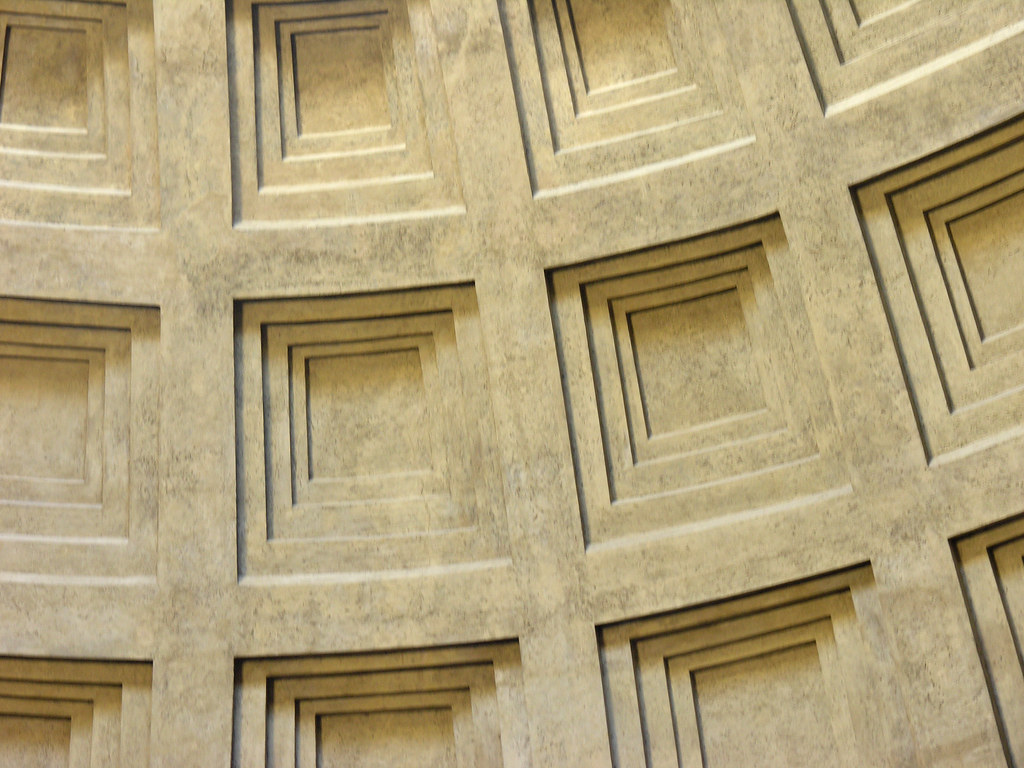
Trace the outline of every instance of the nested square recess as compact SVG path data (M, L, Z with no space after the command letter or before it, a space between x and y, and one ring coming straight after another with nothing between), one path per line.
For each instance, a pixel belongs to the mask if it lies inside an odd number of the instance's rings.
M234 765L273 768L315 768L322 765L457 768L464 766L495 768L527 765L523 714L508 705L520 696L522 684L518 648L514 642L483 645L358 655L297 658L241 659L236 665Z
M626 4L601 0L502 0L499 4L534 194L539 197L570 192L595 183L606 183L646 168L651 171L733 149L753 141L724 38L714 11L690 0L635 0Z
M870 567L864 566L712 604L597 628L613 757L616 765L677 766L701 765L828 766L903 764L912 746L904 736L906 723L894 667L885 645L885 625Z
M98 2L40 0L0 1L0 177L4 207L20 219L101 226L108 225L149 226L158 218L158 202L154 64L151 4L137 0Z
M1024 434L1024 202L1024 123L1018 121L957 147L864 184L855 190L882 301L889 317L928 462L947 461Z
M389 216L455 212L462 204L446 95L437 52L429 3L418 0L329 0L313 2L236 0L228 6L229 50L232 61L232 123L236 224L257 221L285 222L311 219L354 222Z
M0 301L0 514L0 571L78 575L129 576L151 573L155 565L159 314L151 309L6 299Z
M554 271L550 275L552 309L561 363L586 537L589 544L653 530L675 528L834 489L844 484L836 453L830 407L813 349L807 349L806 315L786 259L786 244L777 220L723 234Z
M239 482L244 488L239 513L240 573L301 573L369 571L493 558L504 552L503 500L496 479L494 437L483 345L472 286L334 298L241 302L238 313L237 362L240 437Z

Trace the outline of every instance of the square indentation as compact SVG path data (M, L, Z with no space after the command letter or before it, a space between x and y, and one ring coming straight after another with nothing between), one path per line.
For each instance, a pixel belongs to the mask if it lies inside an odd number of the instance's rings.
M10 64L4 66L0 86L0 123L69 131L86 131L88 124L87 72L88 43L84 29L68 29L12 25L7 28L4 55Z
M933 75L938 63L948 66L1024 31L1024 14L1015 0L800 0L787 0L823 112L828 115L853 107L923 77Z
M386 475L420 471L430 469L431 439L426 429L428 405L419 350L413 348L309 357L305 360L308 385L307 430L309 480L313 482L359 476L368 473ZM406 426L399 430L392 428L391 418Z
M0 445L0 476L60 481L86 481L86 458L90 441L96 445L95 439L87 440L89 429L90 360L86 359L69 359L0 354L0 433L6 437ZM9 351L14 352L18 349L12 346ZM102 382L102 368L99 377Z
M306 163L297 171L315 172L311 163L329 162L340 171L368 164L384 169L403 153L420 158L414 162L427 163L426 144L407 110L409 104L420 104L421 96L415 90L403 89L395 71L415 66L408 59L408 51L394 43L394 21L385 10L313 19L304 18L302 6L289 12L275 10L276 23L265 22L261 28L261 43L281 50L277 76L279 108L269 105L261 123L262 131L277 132L280 121L280 153L283 160ZM270 187L287 181L288 165L278 168L274 160L278 139L271 132L270 155L260 157L261 183ZM275 77L273 72L267 70L265 80ZM303 128L303 108L307 119Z
M436 55L429 5L418 0L330 0L323 2L256 2L241 0L228 9L234 67L231 85L236 108L231 115L235 145L253 150L234 153L236 225L248 220L291 221L310 218L351 223L386 215L454 212L462 203L443 81Z
M355 27L293 33L291 37L297 130L299 136L385 129L391 125L384 69L383 42L380 27L360 26Z
M60 158L99 161L114 160L108 153L108 100L105 93L107 76L104 70L105 44L111 31L103 26L116 27L116 14L77 18L4 12L0 5L0 28L5 32L0 89L0 162L28 153L40 153L53 159Z
M154 65L151 7L141 0L95 3L78 0L57 3L50 0L24 0L13 6L0 2L0 155L0 192L8 210L18 211L18 218L93 226L120 224L149 226L158 215Z
M514 643L422 651L285 659L245 659L236 666L235 764L267 767L336 765L399 768L428 765L443 768L467 765L495 768L503 765L502 740L520 737L521 713L508 711L508 702L521 685L518 650Z
M473 291L465 287L367 297L242 303L238 373L243 386L241 428L249 458L240 477L247 487L244 515L240 510L245 571L334 571L371 570L445 558L494 557L504 550L500 495L493 462L493 429Z
M928 461L957 456L1020 434L1024 420L1024 265L1024 141L1020 122L858 187L855 192L879 284L879 290L889 316Z
M633 351L637 386L643 407L647 437L653 438L691 430L734 419L766 408L765 396L754 356L738 290L734 287L631 312L625 311ZM698 281L699 289L714 290L712 281Z
M327 500L347 493L359 497L358 486L370 483L377 477L401 484L403 478L418 477L444 469L440 452L446 445L436 406L442 399L435 348L431 334L413 334L336 343L296 344L292 337L288 351L292 367L291 403L295 450L292 462L295 468L294 484L296 501ZM414 480L409 492L421 487L422 480ZM387 330L387 323L375 326L381 331ZM355 327L336 328L342 333Z
M502 0L500 8L535 197L569 192L598 180L611 182L648 165L662 167L733 149L753 141L730 62L707 52L728 50L712 14L702 13L696 3L661 0L621 3L604 0Z
M800 346L805 335L789 330L806 322L800 302L783 301L769 262L786 258L781 230L765 224L731 235L669 246L551 273L552 307L563 372L585 532L590 543L662 528L675 528L742 510L755 491L763 504L836 490L843 484L831 435L830 410L813 352Z
M878 727L896 730L892 723L906 723L892 664L878 639L885 634L870 567L862 567L710 605L599 627L598 632L613 758L617 765L765 765L769 766L891 764L901 745L886 742Z
M156 363L159 318L156 310L0 299L0 430L5 438L0 448L0 539L3 543L0 571L57 572L71 574L135 575L152 570L155 551Z

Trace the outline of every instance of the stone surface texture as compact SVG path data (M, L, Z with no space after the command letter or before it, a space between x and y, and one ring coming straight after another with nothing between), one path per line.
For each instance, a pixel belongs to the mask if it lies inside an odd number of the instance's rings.
M1008 0L0 0L0 767L136 768L540 767L902 766L972 768L1024 765L1024 77L1024 5Z

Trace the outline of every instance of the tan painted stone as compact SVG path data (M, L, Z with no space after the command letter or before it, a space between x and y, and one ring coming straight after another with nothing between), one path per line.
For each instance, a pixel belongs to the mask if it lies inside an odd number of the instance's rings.
M1024 680L1017 640L1024 628L1024 13L1018 0L146 0L0 0L0 766L271 767L336 766L995 766L1024 764Z

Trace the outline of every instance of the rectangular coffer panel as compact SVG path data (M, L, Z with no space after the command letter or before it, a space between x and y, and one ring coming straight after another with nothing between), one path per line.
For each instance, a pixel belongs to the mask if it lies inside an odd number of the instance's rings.
M242 302L237 305L236 347L239 447L239 575L281 575L374 572L486 560L507 556L503 497L497 469L486 360L473 286L460 286L333 298Z
M421 0L321 0L313 2L233 0L227 4L229 45L235 224L242 226L322 221L352 223L464 212L456 153L430 4Z
M0 572L75 577L135 578L154 575L156 570L159 373L159 310L148 308L10 299L0 299L0 498Z
M867 565L703 607L599 627L598 636L614 765L619 768L738 765L779 766L826 766L901 765L913 762L913 747L906 735L906 717L888 650L887 634L870 569Z
M530 762L522 695L522 678L516 642L415 651L292 658L244 659L236 662L234 768L318 768L326 765L455 768L525 768Z
M151 228L159 223L159 196L153 8L148 0L89 2L78 0L1 0L0 5L0 212L0 219L77 226Z
M627 3L611 3L600 0L499 0L499 8L517 101L523 140L535 198L571 192L728 152L753 143L754 137L730 59L729 44L719 27L716 10L693 0L637 0Z
M780 222L774 218L718 234L549 272L551 307L565 395L584 530L588 545L640 534L680 529L812 496L840 493L849 488L838 453L832 412L789 254Z
M927 459L932 463L952 460L1024 434L1024 123L1020 120L858 187L854 193L882 299L898 351Z

